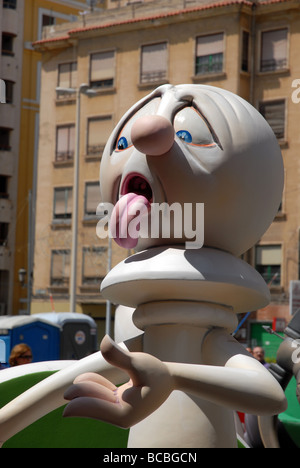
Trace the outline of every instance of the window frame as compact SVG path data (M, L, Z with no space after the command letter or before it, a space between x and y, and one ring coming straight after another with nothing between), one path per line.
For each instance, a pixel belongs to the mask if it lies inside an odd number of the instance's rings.
M76 75L78 72L78 62L74 60L74 61L63 62L58 64L57 75L57 86L61 88L60 79L61 73L60 71L61 67L65 66L69 66L69 70L68 72L69 76L68 83L69 81L67 88L72 88L77 89L77 81L76 79L76 83L73 84L72 79L72 73L74 73L74 70L72 70L72 66L76 65ZM64 98L65 96L61 94L57 94L57 98L60 99Z
M4 31L2 33L1 51L1 55L4 56L8 56L13 57L15 56L14 47L14 40L16 37L16 35L15 34ZM7 49L4 49L3 46L3 42L4 37L10 38L11 40L11 48Z
M282 280L282 263L283 259L282 244L275 243L277 244L259 244L255 246L255 268L263 278L266 282L269 287L280 287ZM257 260L258 254L258 250L261 249L273 248L279 247L280 249L281 260L280 264L272 264L266 265L262 264L258 264ZM277 273L278 277L274 278ZM279 268L279 272L275 270Z
M60 124L56 126L56 137L55 158L55 163L63 163L67 162L74 161L75 153L75 132L76 128L74 123L70 123L68 124ZM68 130L68 150L64 152L59 152L58 151L58 134L60 129L64 129L65 128L69 129ZM74 148L72 152L70 149L70 142L71 134L70 136L71 129L74 129ZM58 155L61 153L62 157Z
M290 40L289 27L285 25L280 27L261 30L260 33L259 56L259 60L258 67L259 73L272 73L277 72L275 73L285 72L288 70L289 66L289 44ZM263 69L262 65L263 47L263 36L266 34L271 33L277 31L283 31L281 30L286 30L286 51L285 66L283 66L279 68L274 67L276 68Z
M67 264L69 264L69 270L71 266L71 250L69 249L52 249L51 252L50 276L50 283L51 287L68 287L70 279L70 274L69 276L65 275L66 267ZM63 263L63 273L61 277L55 277L53 274L54 259L54 255L62 255L64 256ZM67 257L69 257L69 259L67 263L66 262Z
M113 130L113 116L110 114L106 114L108 115L103 115L91 116L87 118L86 142L86 157L91 159L92 158L101 158L102 153L110 134ZM91 122L95 122L98 121L110 121L111 123L111 129L104 142L102 142L97 145L91 145L89 144L90 140L90 124ZM94 150L90 149L94 147Z
M89 60L89 85L91 89L108 90L112 89L115 87L116 75L116 50L114 49L108 49L90 53ZM97 55L101 55L109 54L110 53L114 54L113 55L113 76L110 78L106 78L102 80L92 80L92 66L93 58Z
M102 255L106 256L107 252L107 247L103 246L90 246L88 247L83 247L82 250L82 286L99 286L101 281L104 277L106 274L105 272L102 276L99 271L99 274L95 276L91 276L85 275L85 265L86 267L85 259L87 254L95 253L96 255L98 251Z
M55 223L71 223L72 217L72 207L73 187L71 186L64 186L62 187L54 187L53 192L53 211L52 222ZM65 210L63 215L60 215L56 214L56 209L57 193L60 192L64 192L64 205ZM68 209L68 206L69 202L71 205L71 210L69 213Z
M17 0L3 0L3 8L6 9L11 9L16 10L17 8Z
M95 181L86 181L85 183L84 202L84 218L87 219L93 219L97 218L98 220L97 213L97 207L95 208L95 212L92 213L87 210L88 200L88 187L95 186L95 187L98 186L99 200L99 204L100 202L100 184L99 180Z
M251 36L249 31L245 29L242 30L241 39L241 43L240 70L244 73L250 73L251 69L250 56L250 54ZM247 34L247 45L245 45L244 40L244 38ZM246 62L247 64L246 69L243 68L243 64ZM246 53L246 49L247 47L247 51ZM244 56L247 55L247 57Z
M214 32L206 34L200 34L196 36L195 41L195 49L194 72L194 76L197 78L204 76L209 76L222 74L224 73L225 65L225 50L226 40L225 42L226 35L224 31L220 31L218 32ZM203 55L197 55L198 41L198 39L206 37L219 36L217 35L221 35L223 36L222 41L222 52L220 53L211 54ZM221 66L219 69L215 70L211 70L205 71L202 73L198 72L198 68L197 59L201 57L212 57L217 55L222 55Z
M4 130L7 132L8 140L8 144L5 144L1 143L1 137L2 135L0 135L0 147L0 151L11 151L11 134L13 130L13 129L6 127L0 127L0 134L1 134L1 131Z
M169 64L169 44L167 40L163 40L154 42L142 44L140 47L140 56L139 79L139 85L147 85L151 84L164 83L168 82ZM143 71L143 50L148 47L152 47L158 45L162 45L163 43L165 46L166 62L164 71L162 70L151 72L155 75L151 79L145 77L150 74Z
M278 98L262 101L259 102L258 110L262 115L268 123L272 129L276 137L279 142L283 142L286 141L286 135L287 115L287 102L286 98L279 98L278 96ZM284 117L282 132L282 136L277 136L272 126L270 121L265 117L265 112L264 114L262 108L269 105L274 105L277 103L283 103L284 108L283 111L283 119Z

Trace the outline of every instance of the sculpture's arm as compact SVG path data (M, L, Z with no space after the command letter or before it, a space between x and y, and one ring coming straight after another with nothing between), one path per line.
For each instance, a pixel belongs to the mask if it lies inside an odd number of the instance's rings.
M221 331L217 330L210 333L203 350L204 357L207 352L214 365L203 365L167 362L163 362L151 355L144 353L134 353L124 352L107 337L102 341L101 348L103 355L111 364L119 367L127 372L130 378L129 382L118 388L98 376L85 375L79 376L67 391L65 396L70 402L65 409L64 416L74 416L95 418L124 428L132 426L148 416L160 406L168 397L173 390L181 390L220 405L237 410L252 412L256 414L278 414L286 409L286 399L280 386L260 363L246 354L237 342Z
M168 363L167 366L170 373L175 380L175 387L221 405L244 412L258 414L278 414L286 410L287 404L285 396L281 387L264 366L248 354L246 350L233 338L221 330L212 330L204 342L202 351L204 361L213 364L203 366L183 364Z
M278 414L284 411L287 407L284 393L278 383L264 367L259 362L255 362L251 357L241 355L237 355L230 359L224 367L191 365L187 364L166 363L171 376L174 378L176 389L190 393L219 405L231 408L238 411L260 415L265 415Z
M99 373L109 379L116 384L122 383L129 378L121 369L111 366L102 356L100 351L75 362L66 368L59 371L35 385L0 409L0 446L11 437L23 429L50 412L59 407L66 404L64 397L64 393L78 375L88 372ZM138 340L134 339L120 345L124 349L128 348L135 351L139 349Z

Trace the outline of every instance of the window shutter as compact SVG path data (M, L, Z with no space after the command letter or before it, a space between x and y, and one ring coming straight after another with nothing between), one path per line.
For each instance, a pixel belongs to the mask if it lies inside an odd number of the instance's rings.
M58 84L60 87L67 88L70 86L70 64L61 64L59 67L59 82Z
M142 48L141 71L141 82L149 81L153 81L166 78L167 72L167 43L163 43L155 44L144 46Z
M283 139L285 134L285 101L276 101L265 103L260 104L260 111L271 127L274 133L278 139Z
M62 255L59 254L59 251L56 251L52 252L52 275L50 275L54 278L60 278L62 277L63 269L63 259Z
M198 57L201 56L213 55L216 54L223 53L224 41L223 33L217 33L219 34L215 34L206 36L201 36L197 38L197 48L196 53Z
M100 145L104 146L112 130L112 120L110 115L106 117L101 117L93 118L89 119L88 124L88 146L96 146Z
M115 55L114 51L107 51L109 52L104 52L92 54L91 59L91 80L92 82L96 81L100 81L114 78L114 67L115 61L114 59Z
M267 246L257 246L256 249L256 264L259 265L281 265L282 260L281 247L280 245L269 245Z
M100 280L100 278L105 276L107 271L107 261L105 253L106 253L106 248L102 247L84 247L83 250L83 282L87 283L91 280Z
M87 183L86 186L86 214L89 214L96 215L96 211L97 207L100 202L99 182L95 182L97 183Z
M66 202L65 199L65 190L63 189L55 189L55 205L54 209L55 213L54 213L56 217L60 217L64 215L65 213Z
M64 153L68 151L69 137L69 128L67 127L58 127L57 130L57 152L60 153Z

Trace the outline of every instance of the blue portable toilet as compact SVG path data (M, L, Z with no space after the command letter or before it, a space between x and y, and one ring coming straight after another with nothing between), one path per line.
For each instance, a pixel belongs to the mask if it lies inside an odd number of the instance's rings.
M6 366L8 362L11 351L14 346L21 343L26 343L32 350L33 358L32 362L36 362L54 360L58 360L60 356L60 325L49 322L44 319L30 315L20 315L16 316L0 316L0 339L4 341L6 348Z
M96 351L97 349L97 325L93 318L87 315L81 313L61 312L50 312L46 313L35 314L35 315L61 327L60 346L60 358L65 360L80 359Z
M6 362L6 346L4 341L0 339L0 370L1 368L1 364Z

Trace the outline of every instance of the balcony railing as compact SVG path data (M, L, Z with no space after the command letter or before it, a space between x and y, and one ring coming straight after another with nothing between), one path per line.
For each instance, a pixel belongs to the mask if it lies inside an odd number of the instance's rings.
M157 82L161 81L166 80L167 76L167 74L165 70L160 70L162 71L146 72L141 72L141 76L140 80L141 84L148 83Z
M88 145L87 150L87 156L98 156L102 153L104 146L105 145Z
M216 54L196 57L196 65L195 69L196 75L205 74L218 73L222 72L223 68L223 53L220 53Z
M55 161L58 162L63 162L72 161L74 158L74 151L66 151L64 152L56 152L56 156Z
M279 70L286 69L287 65L287 59L285 58L283 59L276 59L262 60L261 63L261 71L263 72L274 71Z

